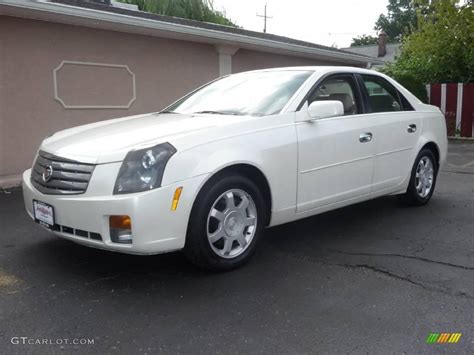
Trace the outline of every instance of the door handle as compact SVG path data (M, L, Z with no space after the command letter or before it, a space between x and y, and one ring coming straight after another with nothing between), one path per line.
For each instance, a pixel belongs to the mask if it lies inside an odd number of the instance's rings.
M417 128L416 124L410 124L408 127L407 131L409 132L407 133L412 133L416 132Z
M368 132L360 134L359 139L360 142L363 143L369 142L371 141L373 136L371 132Z

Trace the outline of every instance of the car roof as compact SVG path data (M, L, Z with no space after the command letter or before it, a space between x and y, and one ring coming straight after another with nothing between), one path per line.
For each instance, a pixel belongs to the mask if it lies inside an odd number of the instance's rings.
M380 75L380 73L376 71L357 67L337 66L294 66L290 67L282 67L262 69L255 70L243 72L242 73L262 72L281 71L309 71L318 72L322 74L334 72L343 72L367 74L371 74Z

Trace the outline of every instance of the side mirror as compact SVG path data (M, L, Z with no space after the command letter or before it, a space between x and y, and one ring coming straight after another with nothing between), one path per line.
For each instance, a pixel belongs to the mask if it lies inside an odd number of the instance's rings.
M344 115L344 108L342 102L338 101L313 101L309 106L307 112L310 120L314 120Z

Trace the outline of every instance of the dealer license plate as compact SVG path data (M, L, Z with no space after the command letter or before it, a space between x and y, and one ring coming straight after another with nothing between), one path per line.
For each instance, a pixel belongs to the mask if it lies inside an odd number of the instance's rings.
M33 212L35 221L41 225L49 229L53 229L55 223L54 214L54 208L50 205L33 199Z

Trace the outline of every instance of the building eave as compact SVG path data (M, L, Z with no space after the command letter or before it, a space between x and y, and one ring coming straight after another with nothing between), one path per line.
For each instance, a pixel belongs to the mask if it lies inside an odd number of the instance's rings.
M53 22L139 34L218 45L231 45L236 47L289 55L326 60L347 65L383 64L378 59L360 55L335 51L328 49L316 48L243 35L167 22L86 8L39 0L0 0L0 14L8 16L21 17Z

